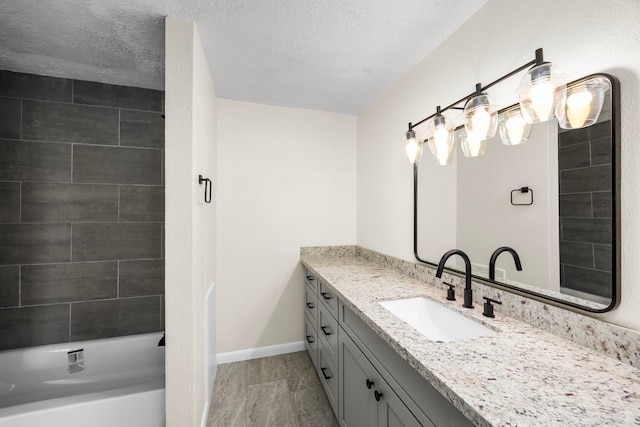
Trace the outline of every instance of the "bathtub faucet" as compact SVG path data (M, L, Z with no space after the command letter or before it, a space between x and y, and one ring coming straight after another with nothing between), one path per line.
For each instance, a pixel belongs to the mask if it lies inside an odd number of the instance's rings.
M158 346L165 346L165 335L163 332L163 336L158 343Z

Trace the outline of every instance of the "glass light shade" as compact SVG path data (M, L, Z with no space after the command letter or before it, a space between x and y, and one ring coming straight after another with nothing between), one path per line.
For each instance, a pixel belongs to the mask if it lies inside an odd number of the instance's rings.
M468 136L475 140L486 140L492 138L496 133L498 122L497 108L493 104L487 95L481 94L469 99L464 108L465 126L466 132Z
M557 113L559 126L565 129L574 129L587 127L596 123L602 109L606 92L610 89L610 85L604 78L593 78L567 88L561 103L559 104Z
M478 139L473 135L463 132L460 137L460 145L463 153L465 157L479 157L485 154L486 149L488 144L488 140L484 139Z
M410 130L405 133L404 142L405 152L409 161L413 164L421 160L422 153L422 144L417 140L415 132L416 131Z
M551 71L552 63L542 63L531 68L523 78L517 90L521 110L523 116L528 123L538 123L553 119L555 116L557 106L561 103L564 91L566 88L566 82L563 77Z
M446 117L439 115L429 122L427 132L428 136L428 142L430 150L434 156L435 160L442 166L446 165L449 161L451 156L454 141L453 128L452 124Z
M517 145L526 143L530 134L531 126L523 117L520 109L513 109L502 114L499 120L499 131L502 142L506 145Z

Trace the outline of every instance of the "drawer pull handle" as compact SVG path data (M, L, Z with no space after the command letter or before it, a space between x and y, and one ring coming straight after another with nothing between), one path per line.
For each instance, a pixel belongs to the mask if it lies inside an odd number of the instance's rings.
M326 292L321 292L321 294L325 300L329 300L333 298L332 295Z
M307 302L306 304L309 309L313 309L315 307L313 303Z
M329 327L325 326L321 326L321 329L323 333L327 336L331 335L333 333L331 332L327 332L327 330L325 330Z
M327 375L326 370L327 372L327 368L321 368L321 372L322 372L324 378L328 380L328 379L333 378L329 375Z
M381 398L383 395L383 394L379 392L376 389L374 392L374 396L376 400L377 401L379 402Z
M306 338L309 344L311 344L315 342L315 340L310 339L313 337L311 336L306 336Z
M314 277L309 275L306 276L307 280L311 280L310 281L314 280Z
M366 379L366 385L368 389L372 389L371 388L374 384L374 382L368 379Z

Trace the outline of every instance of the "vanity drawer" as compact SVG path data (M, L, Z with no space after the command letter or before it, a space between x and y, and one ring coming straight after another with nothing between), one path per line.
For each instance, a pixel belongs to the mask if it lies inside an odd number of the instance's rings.
M338 388L339 382L337 367L327 355L322 346L318 346L318 374L329 401L337 419L338 416Z
M313 291L315 294L317 291L317 283L318 281L316 276L306 267L304 267L305 281L305 282Z
M326 356L332 359L333 362L337 367L338 363L338 358L337 354L338 348L338 324L335 318L330 314L325 306L321 304L318 311L318 327L317 331L321 347L324 347Z
M330 291L327 285L321 281L319 281L319 287L318 298L326 307L336 320L338 317L338 299L334 293Z
M318 300L315 291L307 285L305 288L305 312L310 318L315 326L317 324Z
M309 317L305 315L305 338L304 343L307 350L311 358L313 363L316 368L318 367L317 361L318 357L318 339L317 332L315 326L315 321L312 321Z

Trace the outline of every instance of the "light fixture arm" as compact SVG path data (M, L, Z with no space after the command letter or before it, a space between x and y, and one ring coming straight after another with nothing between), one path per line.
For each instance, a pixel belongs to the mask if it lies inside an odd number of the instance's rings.
M543 49L540 48L535 50L535 60L530 61L514 70L491 82L485 86L479 88L479 92L482 92L507 79L515 75L532 66L544 63L543 56ZM476 91L462 98L443 108L439 106L437 108L437 112L413 124L412 129L420 125L450 109L461 109L458 104L461 104L477 94L479 83L476 86Z

